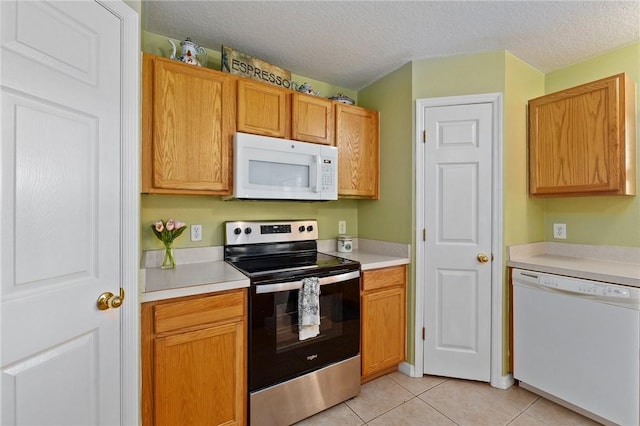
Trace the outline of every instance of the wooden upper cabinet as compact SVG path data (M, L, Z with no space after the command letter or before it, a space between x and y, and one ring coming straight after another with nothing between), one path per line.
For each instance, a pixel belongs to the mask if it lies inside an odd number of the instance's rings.
M291 91L269 84L262 83L247 79L238 79L237 91L237 131L242 132L284 138L290 137L290 101Z
M636 128L635 84L625 73L551 94L529 101L529 189L532 196L550 197L555 196L621 195L634 195L636 191Z
M328 99L310 95L294 92L292 95L292 139L302 141L321 144L331 145L335 145L334 136L334 109L333 102Z
M142 193L227 195L231 193L231 160L233 136L235 129L235 78L227 74L151 55L145 54L143 58L143 112L142 147Z
M338 195L345 197L379 199L379 113L365 108L339 103L335 103L336 142L339 152Z

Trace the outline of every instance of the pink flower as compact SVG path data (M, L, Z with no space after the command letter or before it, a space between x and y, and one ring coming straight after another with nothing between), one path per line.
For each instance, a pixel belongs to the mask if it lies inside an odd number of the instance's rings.
M174 240L181 235L186 228L186 223L171 219L170 219L165 222L161 220L153 223L151 227L156 237L160 240L166 245L172 244Z

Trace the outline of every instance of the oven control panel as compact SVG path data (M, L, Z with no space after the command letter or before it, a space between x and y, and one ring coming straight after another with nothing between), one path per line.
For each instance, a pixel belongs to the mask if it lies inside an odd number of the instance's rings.
M253 244L264 243L293 241L318 240L318 228L316 220L287 220L285 221L231 221L225 223L225 245Z

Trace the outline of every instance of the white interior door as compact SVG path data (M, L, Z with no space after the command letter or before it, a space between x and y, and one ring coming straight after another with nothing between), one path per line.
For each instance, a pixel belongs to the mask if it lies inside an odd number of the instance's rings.
M491 326L492 188L492 156L493 124L491 103L426 107L422 110L426 142L424 152L424 193L426 239L424 255L424 310L425 337L423 352L424 373L490 382L491 366Z
M121 20L100 4L91 1L69 2L1 1L2 88L2 163L1 321L2 425L77 425L120 424L120 309L97 310L96 300L105 290L117 294L120 288L121 170Z

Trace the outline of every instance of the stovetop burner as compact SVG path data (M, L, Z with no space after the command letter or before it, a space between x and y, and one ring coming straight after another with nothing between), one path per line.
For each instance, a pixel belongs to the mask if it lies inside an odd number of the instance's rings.
M226 222L226 233L225 260L249 277L253 285L259 282L289 279L293 278L298 279L309 276L327 275L356 270L360 268L359 262L317 252L317 222L313 220L299 221L239 222Z
M341 267L347 265L358 264L353 261L317 252L312 255L308 255L297 257L289 255L278 255L241 260L233 262L229 262L237 268L250 276L258 276L268 274L274 274L291 271L318 270L325 270L329 268Z

